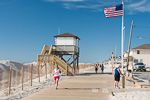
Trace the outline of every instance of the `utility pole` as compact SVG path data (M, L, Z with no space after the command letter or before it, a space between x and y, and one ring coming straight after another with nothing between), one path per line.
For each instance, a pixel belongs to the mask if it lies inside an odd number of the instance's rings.
M128 48L128 52L127 65L127 70L128 72L129 60L130 48L132 35L132 30L134 25L133 24L133 19L132 21L130 33L129 43Z

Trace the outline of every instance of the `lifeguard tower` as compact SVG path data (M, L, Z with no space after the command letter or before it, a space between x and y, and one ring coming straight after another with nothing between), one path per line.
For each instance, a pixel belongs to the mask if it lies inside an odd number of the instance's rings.
M44 45L43 49L42 50L41 55L38 55L37 58L37 62L38 66L48 63L49 64L53 63L57 63L60 69L61 68L66 74L67 75L72 75L74 73L78 73L79 71L79 42L80 38L72 34L68 33L63 33L65 34L62 34L54 36L55 40L55 45L51 45L51 46ZM67 56L70 55L69 59L65 59L66 57L64 56ZM73 59L72 60L72 61L69 60Z

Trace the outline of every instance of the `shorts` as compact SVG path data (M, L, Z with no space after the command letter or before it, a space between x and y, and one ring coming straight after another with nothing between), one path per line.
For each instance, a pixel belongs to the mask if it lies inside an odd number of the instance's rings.
M54 80L58 79L59 81L59 76L54 76Z
M115 81L118 81L119 83L120 79L120 75L115 74L114 78L115 76Z
M99 70L97 69L99 68L95 68L95 71Z

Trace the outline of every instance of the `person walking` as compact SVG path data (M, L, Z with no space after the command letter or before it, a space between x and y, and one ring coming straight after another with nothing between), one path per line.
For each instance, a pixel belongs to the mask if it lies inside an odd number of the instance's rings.
M102 66L101 65L100 63L100 70Z
M54 80L56 87L56 91L58 88L58 82L60 78L61 71L58 66L59 65L55 64L55 69L53 70Z
M97 74L98 67L96 63L95 67L95 71Z
M102 63L101 70L103 74L104 69L104 65Z
M120 79L120 75L123 75L120 70L121 66L120 64L116 69L115 67L115 76L114 74L115 82L115 88L119 88L118 84L119 84Z

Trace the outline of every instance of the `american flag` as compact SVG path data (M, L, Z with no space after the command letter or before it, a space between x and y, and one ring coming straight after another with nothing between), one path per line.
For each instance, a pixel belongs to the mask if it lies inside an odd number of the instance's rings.
M110 8L105 8L104 11L106 18L116 17L123 16L123 4L120 4L122 5L118 5Z

